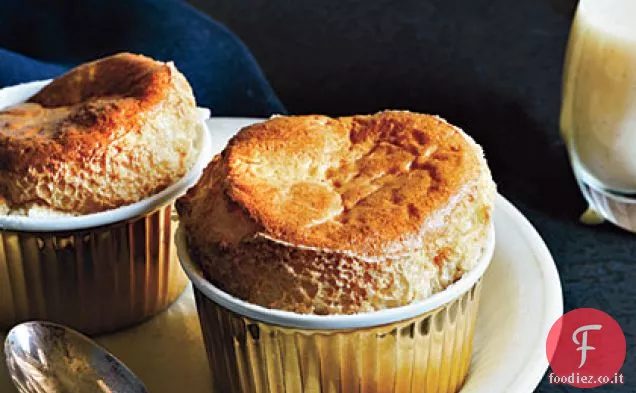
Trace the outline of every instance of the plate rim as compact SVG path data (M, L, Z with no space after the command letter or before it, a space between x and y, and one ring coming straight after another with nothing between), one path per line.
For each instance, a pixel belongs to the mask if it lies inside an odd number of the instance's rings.
M496 207L505 213L519 231L521 236L532 251L534 261L543 279L544 304L542 306L542 314L544 318L540 327L542 333L546 336L555 321L562 315L564 310L563 295L561 280L556 264L545 242L537 230L515 205L502 195L498 194ZM545 349L545 343L529 353L527 357L528 361L522 369L523 373L518 374L506 387L507 391L525 391L524 386L534 391L540 383L549 366Z

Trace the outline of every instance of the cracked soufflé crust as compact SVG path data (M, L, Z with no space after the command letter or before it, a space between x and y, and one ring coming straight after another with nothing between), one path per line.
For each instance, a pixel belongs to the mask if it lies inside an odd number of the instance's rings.
M160 62L140 55L122 53L78 66L55 80L26 102L0 111L0 191L4 200L4 209L15 210L27 209L31 206L63 212L82 214L96 212L136 202L157 192L178 180L193 164L196 152L194 145L198 135L196 106L191 88L185 78L172 64Z
M331 314L364 312L408 304L442 290L463 275L480 257L487 240L495 189L480 147L462 132L439 117L400 111L385 111L374 115L333 118L318 115L274 118L241 130L207 168L198 184L177 202L192 254L201 264L209 279L224 290L242 299L269 307L304 313Z

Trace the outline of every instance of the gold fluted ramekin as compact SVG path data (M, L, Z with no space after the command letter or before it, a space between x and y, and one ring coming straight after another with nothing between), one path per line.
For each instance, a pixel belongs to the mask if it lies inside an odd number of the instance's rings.
M494 232L491 228L488 245L481 259L472 270L445 290L423 301L401 307L363 314L322 316L301 314L269 309L242 301L222 291L206 280L200 268L189 257L184 232L178 229L176 237L177 248L183 267L194 285L196 301L214 385L215 392L260 393L448 393L459 391L468 373L472 352L472 345L480 296L482 277L490 263L494 249Z
M97 334L116 330L143 321L164 309L180 295L188 281L179 265L173 238L177 223L173 201L195 183L211 157L211 138L203 121L200 127L199 156L193 168L180 180L159 193L140 202L104 212L79 216L40 217L0 216L0 331L5 331L18 323L29 320L46 320L67 325L88 334ZM50 81L41 81L0 89L0 108L22 102L45 86ZM203 110L202 117L208 117Z

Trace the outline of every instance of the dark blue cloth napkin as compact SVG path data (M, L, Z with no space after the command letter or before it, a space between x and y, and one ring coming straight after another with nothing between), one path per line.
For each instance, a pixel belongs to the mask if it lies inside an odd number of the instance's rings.
M227 29L182 1L174 0L134 0L122 1L86 0L25 0L0 0L0 87L30 81L55 77L74 65L118 52L126 51L143 54L164 61L172 60L186 76L193 87L198 104L212 109L213 116L266 116L285 111L248 49Z

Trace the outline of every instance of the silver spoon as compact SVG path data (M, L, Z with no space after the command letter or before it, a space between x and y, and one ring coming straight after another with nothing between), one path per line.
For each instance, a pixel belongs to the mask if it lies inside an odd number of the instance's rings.
M89 338L71 329L50 322L28 322L16 326L10 330L5 341L5 356L8 370L14 384L20 393L72 393L76 392L131 393L147 393L145 386L127 367L107 351Z

